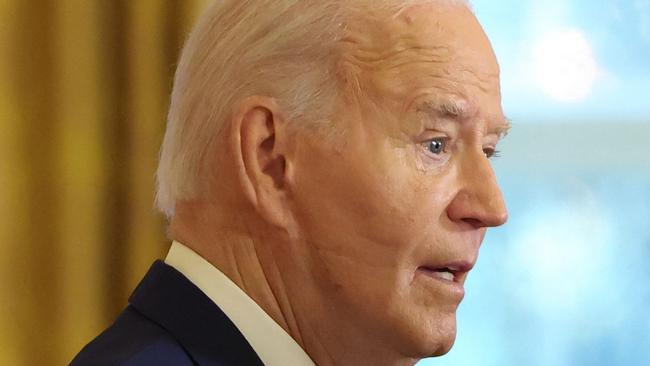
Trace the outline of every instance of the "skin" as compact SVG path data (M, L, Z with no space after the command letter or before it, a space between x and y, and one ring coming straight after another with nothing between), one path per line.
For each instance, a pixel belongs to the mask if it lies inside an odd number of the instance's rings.
M340 44L339 78L341 86L340 107L331 122L333 133L323 134L303 131L285 119L281 106L271 97L251 96L235 106L232 121L217 138L219 147L212 156L214 171L208 178L213 189L198 200L177 202L177 212L170 225L170 236L195 250L233 280L300 344L318 365L413 365L423 357L443 355L451 349L456 335L456 310L464 294L462 287L468 272L457 273L453 285L432 277L431 267L461 262L473 267L487 228L504 224L508 215L488 157L507 128L501 108L498 65L487 37L470 11L461 6L433 5L410 8L397 17L383 17L381 21L370 21L360 17L350 22L348 35ZM431 149L433 140L445 145L442 150Z

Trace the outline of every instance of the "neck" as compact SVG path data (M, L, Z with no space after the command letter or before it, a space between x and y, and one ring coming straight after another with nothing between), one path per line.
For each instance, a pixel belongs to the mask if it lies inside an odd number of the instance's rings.
M223 212L223 209L202 210L194 205L188 209L178 205L176 218L170 223L169 231L171 237L189 247L225 274L250 297L306 351L318 366L341 365L414 365L417 360L392 353L387 345L382 345L369 338L368 330L355 328L352 322L345 321L344 310L328 305L327 299L311 279L315 276L306 260L308 254L294 249L302 247L266 229L249 224L255 220L242 217L237 221L226 224L217 224L209 217L215 212ZM243 212L233 210L227 212Z

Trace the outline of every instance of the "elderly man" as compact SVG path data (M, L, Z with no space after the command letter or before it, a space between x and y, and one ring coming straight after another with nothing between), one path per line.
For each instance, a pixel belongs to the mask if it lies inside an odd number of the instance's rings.
M223 0L209 8L189 38L178 67L158 173L158 206L170 219L169 234L174 241L164 262L157 261L132 295L129 305L115 323L77 356L72 365L412 365L422 358L446 354L452 346L456 333L456 310L464 295L463 283L475 263L487 228L505 223L507 212L490 163L499 139L509 129L500 105L499 68L488 39L466 3L459 1L427 0Z

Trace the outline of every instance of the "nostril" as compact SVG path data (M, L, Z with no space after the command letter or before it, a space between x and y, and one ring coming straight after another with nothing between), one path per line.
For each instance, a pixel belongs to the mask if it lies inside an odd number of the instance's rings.
M473 218L465 218L462 220L475 228L481 228L487 226L481 220Z

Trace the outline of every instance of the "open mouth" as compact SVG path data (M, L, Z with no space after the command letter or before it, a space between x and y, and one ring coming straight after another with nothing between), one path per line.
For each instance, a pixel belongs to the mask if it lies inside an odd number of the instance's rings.
M444 264L439 263L433 264L429 264L418 267L417 272L422 275L431 279L427 283L431 284L436 290L438 294L446 293L452 296L456 304L461 302L465 294L464 283L469 271L473 268L474 262L466 261L458 261Z
M457 276L457 272L452 269L447 267L437 268L433 268L424 266L426 267L420 267L419 269L427 273L427 275L451 282L456 282Z
M473 268L473 263L461 261L440 265L425 265L418 268L418 270L429 276L448 282L453 282L461 284L469 271Z

